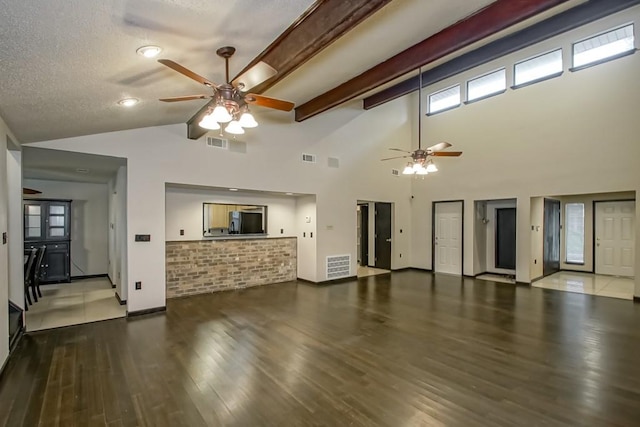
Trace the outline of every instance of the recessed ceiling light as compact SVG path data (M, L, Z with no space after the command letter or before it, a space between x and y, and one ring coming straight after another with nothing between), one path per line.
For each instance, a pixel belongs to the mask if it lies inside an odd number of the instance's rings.
M238 189L236 188L229 188L229 191L238 191Z
M77 167L76 172L84 174L88 174L89 173L89 169L83 168L78 168Z
M147 46L143 46L137 49L136 51L138 54L147 58L152 58L158 55L162 50L163 49L158 46L149 45Z
M125 107L131 107L139 103L139 100L135 98L126 98L119 101L118 100L118 104Z
M291 196L294 194L290 192L287 192L286 195Z

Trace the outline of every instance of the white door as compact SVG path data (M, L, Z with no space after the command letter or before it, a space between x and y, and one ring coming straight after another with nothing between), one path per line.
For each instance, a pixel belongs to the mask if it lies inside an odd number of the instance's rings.
M596 203L596 266L595 270L596 274L623 276L634 276L635 248L635 201L627 201L623 202L602 202Z
M434 271L440 273L446 273L458 275L462 275L462 202L447 202L443 203L436 203L435 206L434 263Z

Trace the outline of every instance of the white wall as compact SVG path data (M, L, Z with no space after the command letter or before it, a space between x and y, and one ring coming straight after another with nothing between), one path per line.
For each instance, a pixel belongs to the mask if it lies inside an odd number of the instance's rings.
M302 196L295 199L296 205L294 226L295 234L297 237L297 274L298 278L315 282L318 262L316 257L317 249L317 229L316 225L317 221L316 216L316 196ZM305 219L310 217L310 223ZM314 237L310 236L312 232Z
M203 203L221 203L225 204L262 205L267 206L267 231L269 237L289 237L296 236L296 202L295 197L264 194L223 191L218 191L211 189L202 189L184 188L168 185L166 189L166 206L165 211L166 219L165 240L170 241L203 240L203 211ZM181 229L185 231L183 237L179 233Z
M127 166L121 166L118 171L113 185L114 191L112 199L114 242L115 249L113 262L115 263L114 276L116 279L116 292L121 301L127 301L129 288L128 283L128 265L129 261L128 256L128 216L127 205L128 201L127 192Z
M543 276L544 237L544 197L531 197L530 220L531 228L530 232L531 240L530 269L530 278L532 281Z
M431 269L431 224L430 220L431 202L437 200L463 199L468 202L516 197L518 212L518 242L517 281L530 282L530 252L531 198L547 194L564 195L640 190L640 174L637 161L640 156L640 123L636 117L640 107L640 87L637 83L640 55L636 54L576 72L567 71L560 77L515 90L509 89L503 94L423 119L427 146L444 140L453 143L452 149L465 152L461 157L436 159L440 171L421 180L414 180L413 227L413 265ZM640 22L640 6L528 48L426 88L425 95L461 82L464 93L465 80L505 66L509 76L515 62L561 46L566 50L571 49L571 42L631 21ZM465 274L473 272L472 258L466 251L472 247L472 234L467 231L474 226L465 216ZM640 296L640 277L636 277L636 294Z
M315 273L307 280L326 281L325 260L328 255L347 254L356 259L356 219L353 213L357 200L382 200L395 203L394 256L392 267L399 268L409 266L410 233L398 233L399 228L410 229L410 180L391 175L391 168L401 165L379 160L387 156L389 147L411 148L413 136L408 119L408 96L371 111L363 111L357 101L301 123L270 122L268 115L274 113L255 111L260 127L246 133L247 153L240 153L208 148L203 140L187 141L185 125L174 125L125 131L30 144L39 147L108 155L127 158L127 223L129 311L165 306L165 183L174 183L209 187L246 188L261 191L289 192L316 195L315 232ZM317 164L309 164L301 162L302 152L317 155ZM134 234L152 234L151 243L134 242ZM340 163L340 168L328 168L327 157L337 157ZM144 282L141 290L132 291L135 280ZM357 264L353 261L351 275L356 275Z
M109 225L108 192L108 184L28 179L23 180L25 187L37 189L43 193L28 198L71 199L71 277L104 274L108 274L108 229Z
M8 222L9 238L8 243L9 275L9 299L18 306L24 309L24 282L23 249L24 245L23 232L22 186L22 151L11 149L7 154L7 165L8 215Z
M4 366L9 353L9 334L8 311L9 287L9 269L10 265L9 254L9 244L3 244L0 240L0 368ZM9 178L8 174L12 173L9 167L3 167L0 173L0 235L6 232L9 238L8 226L9 222L9 211L13 206L9 207L9 199L11 194L16 191L22 191L14 188L9 189L9 180L13 188L16 184L15 179ZM8 146L8 138L12 138L12 141L17 142L4 122L0 117L0 165L9 165L8 160L8 148L15 148ZM18 269L23 267L23 261L19 259L20 265L11 264L11 269Z
M473 270L470 275L475 276L486 272L486 245L487 235L486 231L487 215L486 201L477 201L472 205L474 206L473 229L474 242L473 251ZM467 211L471 210L467 206Z

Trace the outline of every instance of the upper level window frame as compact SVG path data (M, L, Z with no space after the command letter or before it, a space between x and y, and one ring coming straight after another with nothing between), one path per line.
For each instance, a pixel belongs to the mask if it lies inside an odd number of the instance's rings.
M442 89L434 92L427 95L427 116L431 116L437 114L457 108L462 104L462 86L461 82L456 84L452 85ZM436 95L454 88L459 87L459 102L456 104L433 112L431 108L431 100L432 96Z
M635 22L629 22L604 31L603 31L582 39L573 42L571 46L571 62L572 66L568 70L572 72L578 71L628 56L632 55L638 50L635 46L636 45L635 28ZM624 28L631 25L634 39L634 47L626 51L597 60L577 66L575 66L575 55L576 57L575 49L577 44L581 43Z
M467 80L466 83L466 101L463 103L466 105L480 101L491 97L505 93L507 89L507 78L506 67L502 67ZM501 71L504 72L504 89L495 92L489 93L474 99L469 99L469 84L474 81L478 80Z
M513 80L514 84L510 89L517 89L528 86L533 85L537 83L559 77L564 73L564 65L563 50L562 46L557 48L553 49L519 61L513 64ZM519 65L556 52L560 52L560 55L562 63L562 69L558 72L553 73L539 78L522 83L516 85L517 71L517 66Z

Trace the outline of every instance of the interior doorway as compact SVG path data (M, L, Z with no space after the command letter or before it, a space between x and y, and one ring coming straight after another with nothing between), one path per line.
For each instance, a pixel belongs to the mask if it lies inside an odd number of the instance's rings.
M389 273L391 269L392 249L392 226L393 204L386 202L363 201L359 200L357 203L357 233L358 277L364 277L373 275Z
M594 219L595 229L595 244L594 249L595 253L595 274L634 277L635 273L634 267L635 259L635 201L612 201L610 202L595 202L595 215Z
M514 283L516 271L517 250L516 246L517 232L517 199L478 200L474 202L474 217L473 222L474 234L473 238L474 242L473 274L480 279L485 274L492 279L503 278L510 283Z
M561 205L559 200L544 198L544 205L543 234L543 276L547 276L560 271L560 238L561 228L560 223L561 209Z
M433 260L434 272L458 275L462 275L463 243L463 219L464 201L452 201L450 202L434 202L433 205L433 252Z

